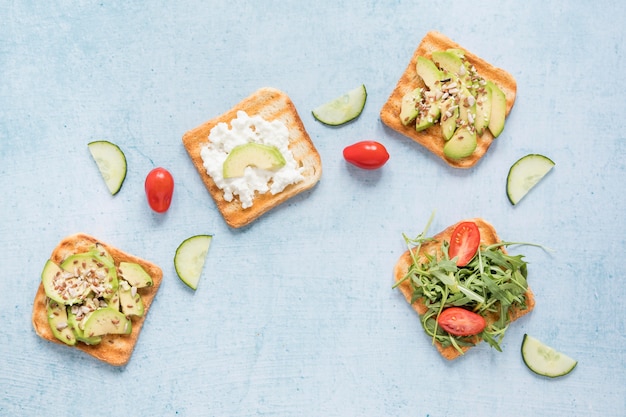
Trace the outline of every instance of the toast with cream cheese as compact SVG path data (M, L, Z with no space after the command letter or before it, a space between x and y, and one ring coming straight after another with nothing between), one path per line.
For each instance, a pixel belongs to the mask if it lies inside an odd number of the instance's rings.
M226 112L185 133L182 140L185 147L206 188L209 192L222 216L228 225L234 228L246 226L265 213L295 196L313 187L320 179L322 172L321 158L306 130L293 102L285 93L273 88L261 88ZM207 172L201 155L202 149L209 141L209 136L213 128L220 123L228 124L237 117L238 111L243 111L250 117L258 115L267 121L279 120L286 126L289 132L289 143L288 147L301 170L303 180L289 185L283 190L275 194L269 192L263 193L256 193L251 207L243 208L240 199L235 195L231 202L225 199L223 190L218 187L213 179Z

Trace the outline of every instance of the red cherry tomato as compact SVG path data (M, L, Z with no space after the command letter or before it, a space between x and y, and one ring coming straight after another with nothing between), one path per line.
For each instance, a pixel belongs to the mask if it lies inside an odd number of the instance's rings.
M469 336L478 334L482 332L486 326L486 322L484 318L478 314L468 310L458 307L451 307L443 310L437 319L438 324L442 329L451 334L457 336Z
M174 181L172 175L166 169L158 167L148 173L145 182L145 190L148 202L151 208L158 213L163 213L168 210L171 203L174 187Z
M380 168L386 163L389 158L389 155L385 147L381 144L375 141L361 141L347 147L343 151L344 158L350 163L360 168L372 170Z
M480 232L477 226L474 222L461 222L454 230L451 236L449 249L448 251L450 259L457 257L457 266L461 267L465 266L470 262L477 252L480 242Z

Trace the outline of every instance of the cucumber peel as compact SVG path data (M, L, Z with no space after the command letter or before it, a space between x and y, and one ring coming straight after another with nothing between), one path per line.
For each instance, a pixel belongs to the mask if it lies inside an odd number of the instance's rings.
M506 188L507 196L511 204L515 205L553 168L555 164L551 159L543 155L537 154L528 154L517 161L512 165L507 176L507 183Z
M91 154L97 165L101 175L105 182L108 189L112 195L117 194L121 188L126 176L127 170L127 162L124 153L117 145L110 142L102 140L103 141L95 141L88 143L88 147Z
M327 125L336 126L344 124L357 118L362 113L367 97L367 91L363 84L335 98L313 109L312 113L315 119Z
M188 286L196 291L200 279L206 258L212 239L212 235L195 235L184 240L177 248L174 259L175 270L180 279Z
M523 360L527 367L536 374L552 378L563 376L568 374L577 366L577 361L547 345L535 338L525 334L523 340L521 348L521 352Z

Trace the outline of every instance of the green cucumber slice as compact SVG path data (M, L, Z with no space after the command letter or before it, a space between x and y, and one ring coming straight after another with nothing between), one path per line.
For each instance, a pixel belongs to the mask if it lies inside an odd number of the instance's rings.
M327 125L336 126L344 124L358 117L364 108L367 97L367 92L364 84L332 100L313 109L312 113L315 119Z
M523 340L521 348L522 357L527 367L532 371L540 375L552 378L563 376L568 374L577 366L577 361L547 345L537 339L525 334Z
M543 155L537 154L530 154L521 158L512 165L507 176L507 196L510 202L515 206L556 164L551 159Z
M117 194L121 188L126 176L127 170L127 162L123 151L116 145L108 141L94 141L87 144L89 150L98 167L99 171L105 182L107 187L112 195Z
M203 268L205 261L212 239L212 235L195 235L184 240L177 248L174 259L174 263L177 274L182 281L188 286L194 290L196 290Z

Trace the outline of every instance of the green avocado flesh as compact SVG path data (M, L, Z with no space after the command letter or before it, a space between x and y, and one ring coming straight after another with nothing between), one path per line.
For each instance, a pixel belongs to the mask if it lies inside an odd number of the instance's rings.
M154 285L151 277L145 270L142 266L136 263L124 262L120 262L118 270L122 278L132 286L139 288L148 287Z
M93 337L102 336L108 334L130 334L132 330L132 323L128 317L118 310L111 308L102 308L93 312L87 319L84 326L84 334L88 337Z
M401 104L400 118L403 125L408 125L415 120L419 113L418 105L422 100L422 88L417 88L411 91L410 91L403 96Z
M62 342L68 345L75 345L77 340L76 336L69 325L67 311L65 305L57 303L55 300L48 299L46 308L49 326L54 336Z
M231 150L223 164L223 174L224 178L242 177L247 167L254 167L267 170L277 170L284 166L286 162L280 150L274 146L251 142L246 144L237 146Z
M476 134L474 131L466 128L458 128L452 137L444 146L444 152L445 156L451 159L460 159L471 155L474 151L477 145Z

